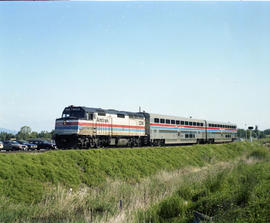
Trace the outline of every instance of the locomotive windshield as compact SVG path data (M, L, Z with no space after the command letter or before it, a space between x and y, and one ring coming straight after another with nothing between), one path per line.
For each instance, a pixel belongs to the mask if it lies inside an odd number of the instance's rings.
M74 117L77 118L84 118L85 116L85 111L80 108L67 108L63 111L62 118Z

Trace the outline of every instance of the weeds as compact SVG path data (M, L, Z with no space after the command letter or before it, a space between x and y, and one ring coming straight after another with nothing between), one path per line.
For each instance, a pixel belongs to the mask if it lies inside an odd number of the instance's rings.
M181 219L190 219L192 215L192 208L196 202L201 207L205 207L204 198L228 187L228 173L222 171L232 165L230 161L248 153L251 159L258 160L258 156L251 153L255 149L260 150L260 145L247 143L236 143L223 145L201 145L181 147L171 147L153 148L90 150L53 151L40 154L0 154L0 161L0 221L5 222L88 222L135 222L133 214L137 209L143 210L169 196L177 190L178 198L168 198L161 209L153 215L145 211L143 216L148 215L154 218L153 222L158 222L158 219L166 218L166 213L172 217L178 212L177 220L181 214ZM215 201L224 197L214 196L212 201L208 205L213 208L215 213L221 208L215 205ZM198 190L196 185L207 178L207 183ZM230 205L230 200L224 199L224 207ZM250 193L244 204L254 195ZM239 200L245 200L242 196L239 191ZM250 184L250 188L256 188L256 185ZM243 182L251 180L242 178ZM120 209L120 199L122 203L122 209ZM165 210L167 205L170 211ZM183 186L179 191L179 185ZM206 177L212 175L211 179Z
M138 222L192 222L194 210L214 217L214 222L270 222L270 200L269 196L270 190L270 173L269 152L264 148L259 148L249 154L248 159L252 157L262 161L260 162L247 163L241 162L235 167L229 168L215 174L209 174L206 179L180 188L170 197L153 206L146 211L138 212L137 219ZM185 200L187 205L182 205Z

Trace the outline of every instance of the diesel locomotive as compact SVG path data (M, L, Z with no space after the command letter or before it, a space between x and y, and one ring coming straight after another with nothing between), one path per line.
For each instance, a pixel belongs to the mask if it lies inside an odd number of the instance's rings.
M74 148L78 148L82 149L91 148L113 146L149 146L153 145L158 146L177 144L185 144L222 143L231 142L236 139L237 129L236 124L180 117L176 116L162 115L143 112L135 112L121 111L110 109L92 108L80 106L69 106L64 109L61 118L56 119L54 137L57 147L61 149Z

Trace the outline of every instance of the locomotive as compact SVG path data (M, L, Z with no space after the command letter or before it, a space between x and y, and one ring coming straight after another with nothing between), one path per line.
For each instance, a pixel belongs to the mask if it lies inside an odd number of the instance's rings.
M177 144L187 144L220 143L232 142L236 139L237 129L237 125L230 123L218 122L174 116L155 114L143 112L136 112L120 111L112 109L91 108L80 106L69 106L64 109L61 118L56 119L54 137L57 147L61 149L74 148L78 148L82 149L91 148L113 146L152 146L150 145L159 146Z

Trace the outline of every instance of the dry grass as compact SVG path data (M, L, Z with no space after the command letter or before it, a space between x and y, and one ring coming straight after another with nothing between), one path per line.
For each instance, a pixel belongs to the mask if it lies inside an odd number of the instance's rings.
M178 170L169 172L162 171L155 175L144 179L140 183L132 184L120 181L112 181L108 179L106 183L101 187L95 188L90 188L84 185L80 189L75 191L71 188L67 189L61 186L54 187L41 203L30 205L29 208L33 211L31 206L35 206L34 211L29 219L25 219L25 222L108 222L112 223L127 222L135 222L135 213L140 210L145 210L152 205L157 203L169 196L183 185L204 181L210 175L215 175L226 169L232 168L240 162L244 162L249 164L260 161L253 157L243 156L231 162L221 162L214 164L210 164L201 168L195 167L188 167ZM122 202L122 208L120 208L120 199ZM15 206L12 208L20 208Z

